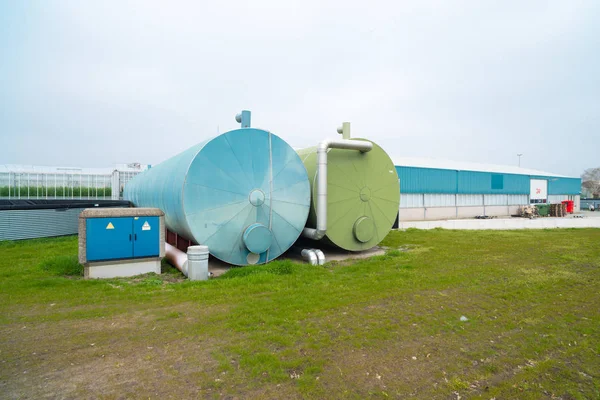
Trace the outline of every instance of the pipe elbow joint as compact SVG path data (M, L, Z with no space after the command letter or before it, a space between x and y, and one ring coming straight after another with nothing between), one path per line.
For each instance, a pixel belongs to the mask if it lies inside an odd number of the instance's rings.
M315 240L320 240L324 237L326 233L326 229L317 229L315 233Z
M318 153L325 152L329 149L331 145L331 141L327 139L320 142L319 143L317 147L317 151Z
M318 265L318 258L316 254L313 250L309 249L303 249L301 252L302 257L308 261L310 265Z
M303 236L309 239L315 240L319 240L323 238L325 236L326 230L321 229L305 228L304 228L302 232Z
M324 265L326 261L324 253L319 249L313 249L313 251L317 257L318 263L318 265Z

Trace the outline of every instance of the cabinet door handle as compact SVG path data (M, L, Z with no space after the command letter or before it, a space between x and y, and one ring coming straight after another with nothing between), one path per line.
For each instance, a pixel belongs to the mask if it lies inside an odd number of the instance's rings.
M129 235L129 241L133 240L132 239L132 235L130 233Z
M137 241L137 234L134 234L134 240Z

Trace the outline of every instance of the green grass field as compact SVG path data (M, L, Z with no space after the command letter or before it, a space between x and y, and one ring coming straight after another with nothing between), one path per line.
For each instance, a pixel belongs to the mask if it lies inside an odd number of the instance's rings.
M595 229L524 231L410 231L390 233L383 244L391 249L386 255L356 262L313 266L280 261L264 266L235 268L222 277L205 282L188 282L174 269L165 264L163 274L124 279L84 280L76 260L77 241L75 237L0 243L0 398L264 398L287 399L299 398L538 399L600 399L600 229Z

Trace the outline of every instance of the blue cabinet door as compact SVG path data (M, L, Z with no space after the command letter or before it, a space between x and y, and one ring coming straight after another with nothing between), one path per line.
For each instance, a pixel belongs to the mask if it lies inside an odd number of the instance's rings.
M159 217L134 217L133 222L134 243L133 250L133 257L150 257L159 255Z
M117 218L90 218L86 220L86 253L88 261L94 261L130 258L133 256L132 217L119 217Z

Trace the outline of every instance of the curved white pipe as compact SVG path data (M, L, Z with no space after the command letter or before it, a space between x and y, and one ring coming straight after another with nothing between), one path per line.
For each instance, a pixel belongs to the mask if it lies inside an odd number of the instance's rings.
M313 251L317 257L318 261L318 265L324 265L326 261L324 253L319 249L313 249Z
M338 140L328 139L319 143L317 147L317 200L315 210L317 215L316 228L303 228L302 236L315 240L320 240L325 235L327 228L327 153L330 148L353 150L357 150L363 152L367 152L373 149L373 145L371 142L359 140L350 140L344 139Z
M165 257L169 262L172 265L178 269L187 277L188 275L188 259L187 254L173 246L168 243L165 243Z
M301 252L302 257L310 263L308 264L314 265L318 265L318 258L314 251L310 249L302 249Z

